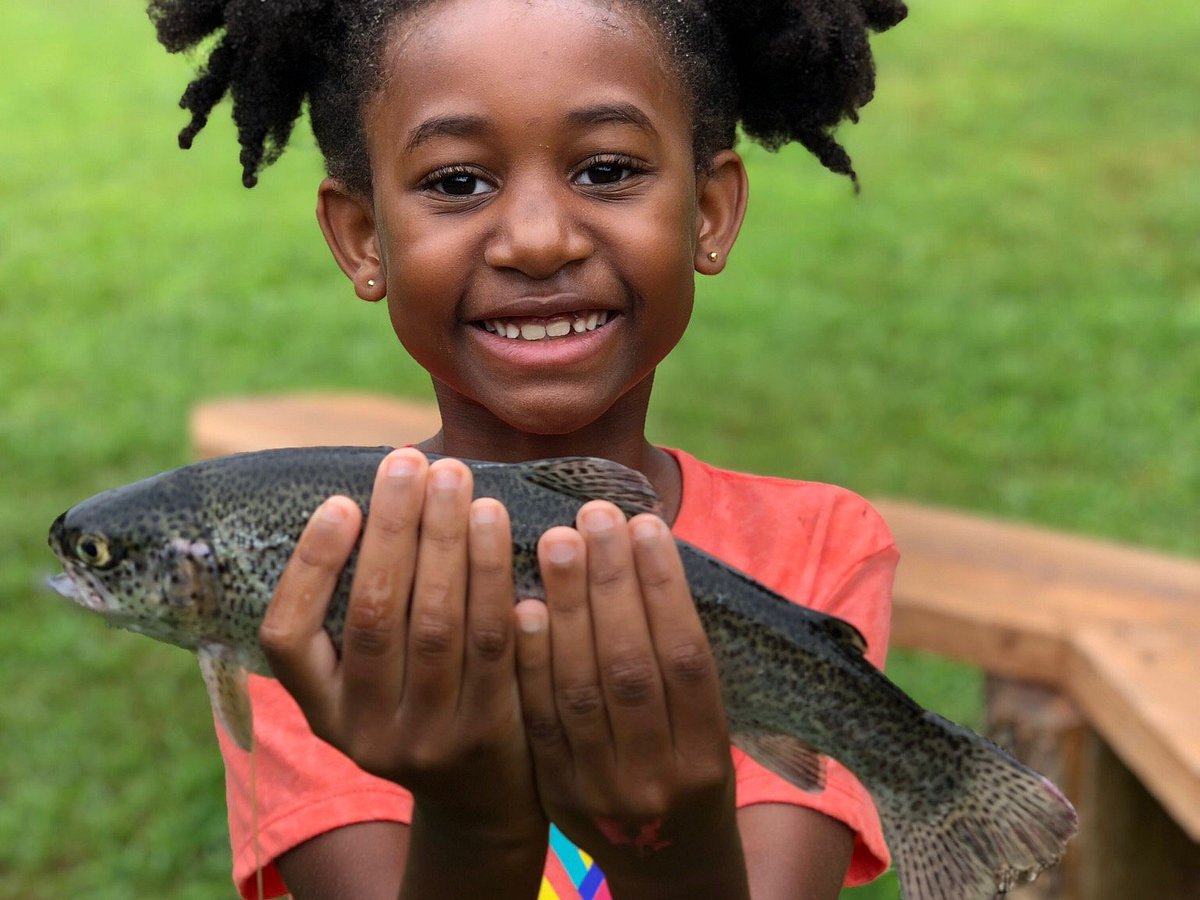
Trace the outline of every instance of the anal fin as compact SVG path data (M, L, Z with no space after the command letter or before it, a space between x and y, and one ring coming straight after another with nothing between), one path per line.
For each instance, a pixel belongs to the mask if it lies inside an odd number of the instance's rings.
M816 749L794 737L776 732L743 732L733 734L732 742L761 765L803 790L813 793L822 791L825 786L825 760Z
M223 727L241 749L249 752L252 746L253 724L251 703L247 687L247 676L244 668L237 660L234 652L223 644L201 644L197 652L201 671L212 707Z

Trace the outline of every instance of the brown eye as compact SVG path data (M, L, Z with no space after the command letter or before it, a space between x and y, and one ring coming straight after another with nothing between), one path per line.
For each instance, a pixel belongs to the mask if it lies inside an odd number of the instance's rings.
M111 556L108 545L103 537L93 534L84 534L76 541L75 548L76 556L87 565L97 568L103 568L111 562Z

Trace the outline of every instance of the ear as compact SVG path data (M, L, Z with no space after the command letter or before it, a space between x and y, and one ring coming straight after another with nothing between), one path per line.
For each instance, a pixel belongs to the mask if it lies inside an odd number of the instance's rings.
M748 196L748 182L744 165L739 155L733 149L726 149L717 153L712 159L708 170L699 176L697 185L698 227L694 264L696 271L706 275L715 275L723 270L744 218Z
M351 281L358 297L369 302L380 301L386 294L386 282L374 220L374 210L369 198L350 191L337 179L327 178L320 183L316 214L323 234L339 266Z

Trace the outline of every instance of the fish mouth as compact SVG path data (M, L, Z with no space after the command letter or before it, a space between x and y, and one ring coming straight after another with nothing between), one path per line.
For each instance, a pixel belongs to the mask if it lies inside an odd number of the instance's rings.
M89 610L104 615L111 614L116 608L106 600L104 592L91 583L84 572L83 580L88 581L87 585L83 584L79 575L67 571L46 578L46 586L56 593Z
M618 311L606 309L590 309L543 316L506 316L476 320L472 324L481 329L497 336L511 340L538 341L558 339L597 330L620 315Z

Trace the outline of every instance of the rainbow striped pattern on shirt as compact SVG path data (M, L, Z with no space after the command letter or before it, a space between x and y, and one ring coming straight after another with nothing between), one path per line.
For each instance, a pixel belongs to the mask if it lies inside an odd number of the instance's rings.
M547 862L538 900L612 900L602 872L589 855L578 848L553 825L551 825Z

